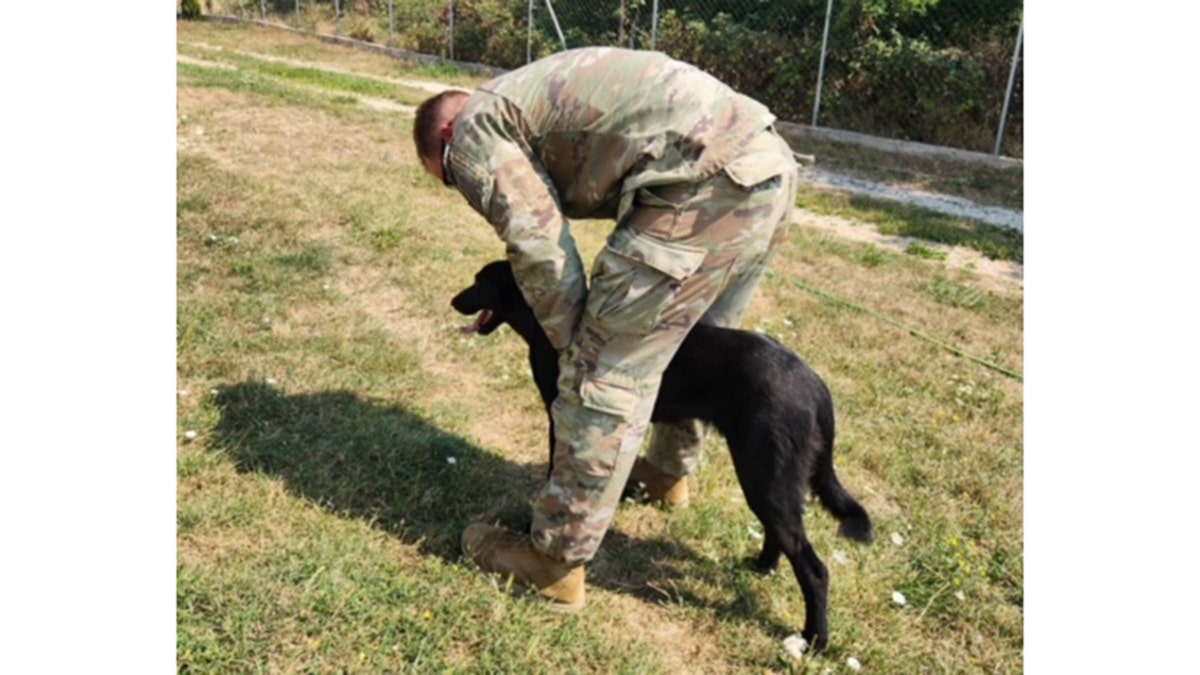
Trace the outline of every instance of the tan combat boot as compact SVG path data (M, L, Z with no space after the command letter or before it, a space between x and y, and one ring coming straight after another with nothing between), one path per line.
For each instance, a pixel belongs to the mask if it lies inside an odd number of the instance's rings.
M552 601L550 608L556 611L576 612L585 606L585 575L583 565L572 566L549 557L534 548L528 534L519 535L501 528L479 523L469 525L464 531L461 542L463 555L474 562L484 571L512 578L515 586L536 589L540 596Z
M650 501L658 501L669 507L676 508L688 506L689 500L687 479L668 475L642 457L638 457L626 483L626 492L639 485L645 495Z

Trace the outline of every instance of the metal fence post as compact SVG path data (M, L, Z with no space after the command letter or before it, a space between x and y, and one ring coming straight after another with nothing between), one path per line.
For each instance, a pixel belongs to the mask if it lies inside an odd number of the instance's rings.
M266 22L265 0L260 0L260 8L261 18L263 22Z
M455 60L454 49L454 0L449 0L449 56L450 60Z
M567 48L567 44L553 8L551 0L544 0L557 34L565 51Z
M528 0L527 42L527 64L532 62L532 48L533 26L533 19L534 5L533 0Z
M813 109L812 127L817 127L821 99L823 75L826 60L831 18L833 6L833 0L829 0L825 20L824 31L817 83Z
M393 4L394 0L388 0L389 33L388 47L394 47L395 45L394 34L395 30L394 9Z
M658 20L658 0L653 0L652 7L652 16L651 37L650 48L652 51L656 49L656 44Z
M1009 80L1005 97L994 151L993 155L1000 156L1009 113L1010 103L1015 84L1015 77L1022 48L1023 36L1023 19L1019 29L1011 67Z
M296 27L298 31L301 28L300 7L300 0L295 0L295 9Z
M335 16L335 35L341 36L341 23L340 0L334 0Z

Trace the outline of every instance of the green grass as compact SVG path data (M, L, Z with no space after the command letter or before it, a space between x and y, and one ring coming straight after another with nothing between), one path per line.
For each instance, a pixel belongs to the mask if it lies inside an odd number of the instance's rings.
M414 69L413 74L419 76L440 81L452 81L465 75L466 73L456 65L449 63L444 64L428 64L419 66Z
M759 550L761 529L742 499L723 441L710 437L703 467L694 478L692 507L674 512L625 503L588 573L589 605L581 615L561 616L528 599L512 599L458 559L458 539L465 524L485 519L519 529L529 522L528 500L545 472L545 419L527 371L523 344L507 329L487 338L462 336L448 300L482 264L504 254L491 228L456 196L423 173L408 148L408 118L334 103L347 84L269 72L248 60L230 71L179 65L180 146L177 155L177 369L181 394L177 407L177 661L186 672L506 672L519 673L844 672L851 656L869 672L1017 673L1023 670L1023 390L1020 382L943 351L877 319L796 288L798 280L1015 369L1022 365L1023 300L984 289L972 272L794 227L744 323L766 331L801 354L828 383L838 408L838 474L874 517L878 540L866 547L837 538L835 522L815 502L806 516L806 529L832 576L830 652L797 664L780 644L803 623L803 599L787 562L774 577L752 574L743 562ZM188 25L188 39L215 43L239 37L246 52L280 50L253 42L260 32ZM578 221L572 227L585 257L595 255L611 224ZM330 48L290 46L297 55L312 54L316 71ZM907 596L903 607L891 602L894 590Z
M930 294L937 302L954 307L961 307L971 309L983 309L988 303L988 293L968 285L958 284L939 277L936 277L919 285L922 290Z
M350 100L307 91L253 71L215 69L181 62L177 67L179 75L179 85L213 88L242 93L250 93L267 98L282 104L331 108L339 104L355 102Z
M947 254L924 245L916 243L912 243L905 247L905 253L929 260L946 260Z
M219 64L235 65L239 73L252 73L256 76L278 80L282 82L311 86L332 91L342 91L394 101L414 106L428 97L428 92L416 90L403 85L386 82L377 78L331 71L325 68L288 65L244 55L185 46L181 46L180 53Z

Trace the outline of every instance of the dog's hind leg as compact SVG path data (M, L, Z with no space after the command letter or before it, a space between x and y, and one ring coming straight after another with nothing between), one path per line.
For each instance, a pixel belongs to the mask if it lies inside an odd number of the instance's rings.
M805 487L801 456L792 456L791 461L772 467L771 473L751 471L760 482L745 482L742 486L755 485L757 489L744 491L749 505L764 527L764 548L758 560L760 570L769 563L777 564L780 553L788 558L801 589L805 604L805 623L801 634L816 652L825 648L829 638L827 614L829 586L829 572L806 537L803 521Z
M829 584L829 572L806 537L802 519L804 494L792 481L773 482L764 492L771 497L765 498L761 495L749 505L764 526L764 549L759 558L759 563L777 562L781 552L788 558L801 589L805 604L805 623L801 634L816 652L824 649L828 642L829 634L827 615Z
M749 506L764 527L764 547L754 564L759 571L768 572L776 568L781 554L788 558L801 588L805 604L805 624L801 634L816 651L823 650L828 641L827 611L829 586L828 570L817 555L806 536L803 524L804 492L797 466L784 466L778 475L770 476L747 470L742 487ZM745 489L747 485L754 485L757 489L751 490ZM754 475L761 480L755 483Z
M827 568L816 554L811 544L804 535L801 527L797 538L784 544L784 551L792 565L795 574L803 592L805 603L805 625L801 634L817 652L826 648L829 638L829 631L827 613L829 586L829 576Z

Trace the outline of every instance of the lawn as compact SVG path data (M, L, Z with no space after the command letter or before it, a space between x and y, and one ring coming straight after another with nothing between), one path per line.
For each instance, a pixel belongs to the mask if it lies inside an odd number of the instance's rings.
M711 439L687 509L672 511L625 503L589 571L589 606L566 618L528 599L513 599L459 559L458 538L466 524L483 519L519 527L528 522L527 501L545 472L545 420L517 337L506 329L488 337L463 336L448 300L504 248L488 225L457 196L423 173L412 151L409 107L427 94L398 82L435 73L278 30L180 21L177 76L177 663L187 672L392 672L633 673L852 672L851 661L874 673L1020 673L1023 669L1023 382L1023 300L1020 288L1001 290L933 255L886 251L797 225L747 315L744 327L768 332L801 355L829 384L838 411L838 474L875 521L877 540L866 547L836 537L836 524L815 502L805 522L832 576L830 649L798 661L782 645L803 623L803 599L786 561L775 576L759 577L744 565L761 544L761 529L741 498L723 440ZM855 214L903 232L919 232L929 214L871 207ZM572 230L586 258L601 246L610 224L577 221ZM848 209L836 196L806 194L803 207ZM985 243L1020 261L1020 241ZM437 71L462 87L478 80ZM366 99L392 101L395 110L366 105ZM977 358L964 358L913 331Z

